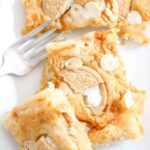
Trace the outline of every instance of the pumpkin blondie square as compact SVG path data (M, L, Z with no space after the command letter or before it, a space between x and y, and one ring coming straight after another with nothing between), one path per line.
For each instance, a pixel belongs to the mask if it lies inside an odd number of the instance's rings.
M31 98L15 107L4 119L4 125L6 129L10 132L17 142L18 146L21 150L93 150L92 145L88 137L85 124L78 121L75 116L71 105L62 90L54 88L54 85L51 83L49 83L49 88L46 89L32 97Z
M107 27L111 28L116 27L120 30L119 35L123 41L130 40L138 41L140 43L145 43L150 42L148 38L142 31L147 27L147 23L150 19L150 9L149 5L150 1L148 0L138 1L140 0L73 0L23 0L23 4L25 8L26 15L25 20L25 27L22 31L22 34L25 34L31 31L38 26L45 22L51 19L57 19L57 21L54 21L52 25L45 29L45 31L50 29L53 26L57 25L60 31L68 31L81 28L90 27Z
M117 51L118 43L118 38L116 30L108 30L100 32L92 32L87 34L82 37L75 39L58 42L51 43L47 46L48 56L41 80L40 89L42 90L48 86L48 82L52 82L58 88L62 89L67 96L74 109L77 118L81 121L86 123L89 128L89 136L91 140L94 144L103 144L110 143L114 141L128 138L133 139L139 138L143 136L143 124L141 120L141 116L142 116L145 98L145 92L137 89L127 80L124 66L122 61Z

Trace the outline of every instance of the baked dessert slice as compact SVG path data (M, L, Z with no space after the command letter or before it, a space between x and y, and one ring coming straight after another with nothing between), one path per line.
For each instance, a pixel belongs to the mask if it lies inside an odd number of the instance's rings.
M22 0L25 7L26 15L25 23L25 27L22 31L23 35L29 32L41 24L50 19L55 19L60 18L45 30L47 30L53 26L58 25L61 31L64 30L70 30L92 26L101 27L113 27L117 26L121 32L117 32L123 40L133 40L137 41L141 43L147 43L149 40L142 32L150 18L149 0L140 1L138 0L73 0L75 1L69 0L60 0L62 1L54 0Z
M89 26L107 26L112 27L116 25L118 21L119 14L118 9L118 2L115 0L73 0L75 1L69 0L23 0L23 5L24 3L26 13L25 28L21 33L25 34L44 22L49 20L50 19L55 19L59 18L59 20L58 21L54 23L54 25L56 24L60 26L60 30L69 30L86 27Z
M138 138L143 136L143 125L141 121L139 121L143 112L143 109L145 97L145 92L137 89L130 84L126 78L126 75L123 63L117 51L118 39L117 35L116 30L107 30L102 32L95 32L89 33L80 38L76 39L59 42L55 42L51 43L47 46L48 56L41 81L40 88L41 90L47 87L49 81L54 83L56 87L62 89L67 96L70 102L74 108L76 116L79 120L86 123L89 127L89 136L91 140L94 144L99 144L110 143L115 140L119 140L125 138L131 138L129 139ZM125 120L130 119L130 122ZM106 131L109 130L109 133Z
M4 125L6 129L10 132L15 139L18 145L21 150L78 150L92 150L92 147L86 131L86 125L78 121L75 116L72 107L67 98L64 94L62 90L55 89L53 84L50 83L50 87L39 93L34 96L28 100L17 106L8 114L4 120Z

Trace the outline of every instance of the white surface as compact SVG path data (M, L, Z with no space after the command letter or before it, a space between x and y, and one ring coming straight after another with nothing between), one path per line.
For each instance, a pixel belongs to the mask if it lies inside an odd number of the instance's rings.
M143 140L135 141L127 141L123 143L114 145L110 147L105 148L101 148L101 150L149 150L150 148L150 108L149 110L150 102L149 100L150 98L150 45L143 46L133 43L129 43L131 44L121 46L120 51L122 57L125 61L125 63L129 79L133 84L142 89L147 90L148 96L145 107L145 113L143 118L145 127L145 135ZM24 77L19 77L21 78L11 76L7 76L0 78L0 116L2 116L4 112L11 109L15 105L22 100L27 98L33 94L37 90L41 74L41 65L28 75ZM19 30L23 27L24 11L22 7L21 0L0 0L0 55L5 48L6 48L18 38L19 38ZM0 125L0 150L17 150L16 144L8 133L4 131L2 125ZM145 32L150 35L150 26L149 31ZM83 32L79 32L83 34Z

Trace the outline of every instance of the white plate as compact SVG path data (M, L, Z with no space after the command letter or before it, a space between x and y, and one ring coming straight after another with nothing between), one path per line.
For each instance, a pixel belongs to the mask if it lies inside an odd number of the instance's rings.
M129 80L135 85L140 88L147 90L148 95L145 107L145 111L143 119L144 120L145 132L144 138L142 140L134 141L126 141L120 144L115 144L109 147L101 148L99 149L104 150L137 150L150 150L150 121L149 119L150 115L150 111L149 107L150 105L150 101L148 101L150 93L150 45L143 46L135 43L131 43L120 47L120 52L125 62ZM7 76L0 78L0 117L2 118L4 112L9 110L20 101L25 99L29 97L35 93L37 89L41 75L42 65L41 65L28 75L24 77L19 77L21 78L11 76ZM20 0L0 0L0 58L4 49L6 48L20 37L19 31L23 26L24 15L24 11ZM17 147L11 136L4 130L0 123L0 150L17 150ZM148 28L146 32L150 36L150 26L148 31ZM80 31L73 36L84 33ZM86 32L87 30L83 31Z

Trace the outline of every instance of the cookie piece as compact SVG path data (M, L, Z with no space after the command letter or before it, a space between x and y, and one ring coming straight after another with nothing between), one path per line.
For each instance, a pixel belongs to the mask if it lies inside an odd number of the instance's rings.
M64 94L62 90L55 89L53 84L50 84L50 87L39 93L28 100L17 106L7 115L4 121L4 125L7 130L12 134L21 150L71 150L80 149L93 150L89 139L87 135L86 128L85 124L82 123L77 120L74 114L72 107L67 98Z
M113 125L115 129L110 133L118 136L114 139L120 139L123 137L133 138L130 135L134 134L137 138L143 136L143 130L134 130L132 134L130 131L131 129L130 127L132 123L133 118L135 123L135 128L142 128L142 123L136 123L136 118L140 118L143 112L144 103L145 97L145 92L138 90L129 83L126 78L126 75L123 63L117 51L118 39L116 30L107 30L102 32L95 32L89 33L82 37L77 39L51 43L47 46L47 50L49 54L46 63L45 67L41 81L40 88L41 90L47 87L49 81L53 82L57 88L59 88L63 90L67 96L70 102L74 108L76 116L79 120L86 123L90 126L90 130L89 134L92 141L97 144L102 144L104 139L99 138L98 132L99 133L103 132L103 136L105 136L105 128L110 125ZM129 114L131 114L131 122L128 122L124 127L122 126L123 122L120 116L127 119ZM106 136L106 142L112 142L113 138ZM118 128L120 131L121 135L117 135ZM122 131L126 130L126 134ZM94 142L96 138L97 142Z

